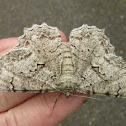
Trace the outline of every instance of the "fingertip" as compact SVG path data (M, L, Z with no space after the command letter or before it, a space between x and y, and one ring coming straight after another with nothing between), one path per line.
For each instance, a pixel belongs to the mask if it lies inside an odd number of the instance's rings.
M59 31L61 36L61 38L63 42L67 42L67 39L65 35L62 31Z
M8 46L6 45L12 45L12 46L17 44L18 42L18 38L16 37L14 37L12 38L1 39L0 41L0 45L1 44Z
M1 55L7 52L11 49L15 47L18 43L18 38L16 37L14 37L12 38L1 39L0 42L0 55Z

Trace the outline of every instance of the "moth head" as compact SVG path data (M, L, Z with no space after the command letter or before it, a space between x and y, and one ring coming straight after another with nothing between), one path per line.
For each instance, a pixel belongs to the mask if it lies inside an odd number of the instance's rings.
M70 92L66 92L64 93L66 97L67 98L72 94Z
M74 89L73 89L69 87L70 88L66 88L62 90L61 89L62 94L63 92L67 99L70 95L71 97L71 93L72 95L74 91Z

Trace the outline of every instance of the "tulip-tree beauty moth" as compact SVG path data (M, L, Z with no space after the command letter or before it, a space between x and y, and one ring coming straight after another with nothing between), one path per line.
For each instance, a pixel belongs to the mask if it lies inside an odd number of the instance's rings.
M19 44L13 49L7 53L1 56L0 61L0 91L11 92L52 92L59 91L65 94L66 97L69 97L73 92L77 92L86 94L97 95L107 95L119 97L126 97L126 62L120 57L116 56L114 52L114 47L110 43L109 39L104 33L104 29L99 29L94 26L83 25L80 27L72 30L69 37L70 45L64 42L61 42L61 38L60 33L58 28L49 26L45 23L39 25L35 24L30 28L25 28L23 35L19 37Z

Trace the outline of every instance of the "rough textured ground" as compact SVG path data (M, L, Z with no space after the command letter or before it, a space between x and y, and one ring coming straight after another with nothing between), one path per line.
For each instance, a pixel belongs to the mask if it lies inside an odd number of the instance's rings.
M64 32L68 37L70 31L74 28L81 26L82 24L95 25L100 28L106 28L106 35L111 39L111 43L116 47L116 54L122 56L126 61L126 4L126 0L119 0L121 1L113 0L107 0L103 1L99 0L63 0L65 1L59 0L23 0L17 1L19 0L0 0L0 39L15 36L19 36L23 34L23 27L30 26L35 23L40 24L43 22L45 22L52 26L56 26ZM117 125L125 126L126 122L125 118L126 116L126 99L117 98L113 98L101 97L107 100L107 102L98 101L94 100L88 100L78 111L73 114L68 118L58 125L61 126L98 126L102 124L102 126L119 126Z

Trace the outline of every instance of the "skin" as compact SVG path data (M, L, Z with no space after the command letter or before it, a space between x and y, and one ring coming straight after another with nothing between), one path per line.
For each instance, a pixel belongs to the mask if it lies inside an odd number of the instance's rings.
M88 98L86 98L71 96L68 98L65 97L64 94L61 95L56 104L53 112L52 112L51 116L49 116L54 105L56 98L59 96L60 92L46 93L22 93L4 92L0 92L0 125L3 126L55 126L71 114L81 106L87 99ZM7 52L13 48L18 44L18 38L6 38L8 39L4 39L0 40L0 55L1 55ZM64 33L60 31L61 37L62 37L62 41L67 42L67 41L66 37ZM87 96L87 95L75 93L76 95L80 95Z

